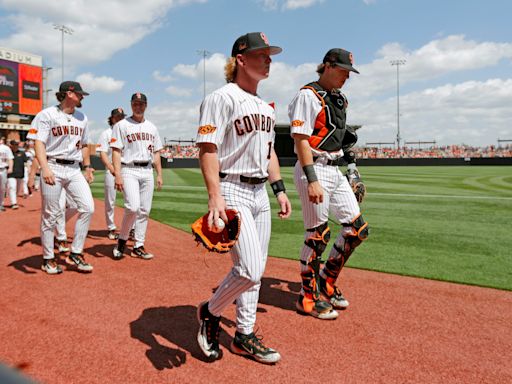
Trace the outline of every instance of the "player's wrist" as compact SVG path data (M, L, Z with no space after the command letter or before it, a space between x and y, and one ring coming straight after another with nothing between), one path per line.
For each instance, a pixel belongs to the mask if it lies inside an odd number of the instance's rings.
M282 179L280 179L275 181L270 184L274 194L277 197L279 194L287 192L286 191L286 189L284 183Z
M305 175L309 184L314 183L312 182L318 181L318 178L315 171L313 163L309 165L303 166L302 168Z

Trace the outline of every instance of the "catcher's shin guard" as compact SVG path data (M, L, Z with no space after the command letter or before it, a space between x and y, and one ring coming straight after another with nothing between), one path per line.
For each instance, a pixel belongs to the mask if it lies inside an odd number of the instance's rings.
M324 267L322 273L324 276L327 283L326 294L329 296L334 293L334 284L338 277L343 267L357 246L367 239L369 232L368 223L363 219L360 213L350 224L343 224L344 228L341 244L334 243L333 248L333 256L332 252Z
M305 241L305 245L312 249L312 254L307 261L301 260L301 262L306 268L301 272L302 284L305 299L303 304L305 312L310 312L313 310L314 302L320 298L319 277L319 273L321 260L321 256L325 249L330 239L330 230L326 222L316 228L308 229L307 232L311 233Z

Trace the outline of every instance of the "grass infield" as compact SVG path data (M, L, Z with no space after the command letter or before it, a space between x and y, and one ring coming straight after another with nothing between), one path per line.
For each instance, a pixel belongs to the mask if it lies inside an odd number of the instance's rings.
M351 267L508 290L512 290L512 237L509 232L512 221L512 179L510 166L405 167L361 167L360 171L368 189L368 194L362 206L363 216L370 226L370 237L353 254L347 265ZM199 169L165 169L164 174L164 188L154 194L151 218L190 233L190 224L207 210L207 194ZM278 257L297 259L303 243L303 224L299 198L293 183L293 168L283 168L282 173L292 205L293 213L289 220L278 220L276 201L267 185L273 210L272 217L272 233L269 254ZM96 172L96 180L92 186L93 196L103 199L103 172ZM333 240L340 228L336 223L330 222ZM118 194L117 204L122 206L122 195Z

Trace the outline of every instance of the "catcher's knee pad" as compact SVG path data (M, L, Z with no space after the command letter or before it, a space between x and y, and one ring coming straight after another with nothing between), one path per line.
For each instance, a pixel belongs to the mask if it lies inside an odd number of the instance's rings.
M309 247L314 251L314 257L319 258L325 250L328 243L330 239L330 229L327 223L324 223L314 228L308 229L307 230L308 233L311 233L309 237L305 240L305 244Z
M353 219L351 223L347 224L343 224L344 227L351 230L345 234L345 249L348 244L352 250L362 243L362 241L366 240L369 234L369 227L367 222L365 221L360 213L357 217Z

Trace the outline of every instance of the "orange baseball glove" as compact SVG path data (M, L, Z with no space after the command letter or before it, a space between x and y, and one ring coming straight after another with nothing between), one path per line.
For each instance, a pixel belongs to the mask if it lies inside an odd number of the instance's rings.
M207 213L196 220L191 226L192 232L198 244L203 245L207 250L211 252L226 253L230 251L237 241L240 232L241 222L239 213L235 210L227 208L226 213L228 220L223 230L217 233L208 228L208 219L209 213Z

